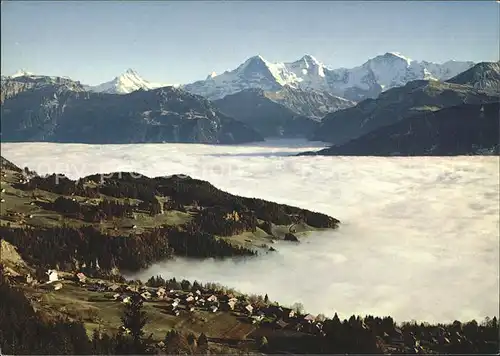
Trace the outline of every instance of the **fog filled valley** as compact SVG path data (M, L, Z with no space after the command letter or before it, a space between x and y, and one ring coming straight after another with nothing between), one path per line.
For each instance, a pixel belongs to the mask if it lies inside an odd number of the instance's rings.
M321 143L292 140L278 140L255 144L231 146L191 144L168 144L98 145L43 143L3 143L1 147L3 156L20 167L26 166L40 174L58 172L74 179L90 174L121 171L141 173L150 177L183 174L208 181L218 188L244 197L255 197L325 213L340 220L340 228L334 231L309 233L298 245L280 240L274 246L278 252L242 260L188 260L180 258L159 263L128 277L146 280L153 275L219 283L249 294L265 294L285 305L301 302L307 312L332 316L336 311L342 318L354 314L390 315L398 321L415 319L430 322L478 319L498 315L499 295L499 243L498 239L499 221L499 156L415 157L363 157L293 156L297 153L324 147Z

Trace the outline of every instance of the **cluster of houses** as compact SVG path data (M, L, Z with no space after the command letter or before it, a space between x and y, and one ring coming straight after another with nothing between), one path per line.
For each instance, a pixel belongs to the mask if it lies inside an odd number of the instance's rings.
M239 316L243 316L253 324L266 323L277 329L284 329L319 334L323 334L322 323L312 314L298 315L293 309L273 304L265 303L261 301L252 303L248 301L246 297L241 295L236 296L230 293L217 292L212 290L202 290L188 291L168 289L164 287L151 287L140 285L111 283L100 280L96 281L89 280L84 273L79 272L73 275L73 279L83 288L95 292L112 294L112 299L125 304L131 302L133 296L140 296L144 302L153 302L164 301L167 305L166 309L171 315L179 316L183 313L195 313L199 311L206 311L212 313L223 312L231 312ZM63 286L60 275L56 270L49 269L46 273L48 280L43 284L52 286L54 290L60 290ZM30 274L26 276L26 283L31 284L36 283Z
M106 284L102 282L87 286L88 290L100 292L112 292L114 300L124 303L131 303L133 295L139 295L144 302L163 301L167 304L166 310L172 315L179 316L183 313L195 313L199 311L206 311L211 313L224 312L232 312L239 316L244 316L253 324L267 322L279 329L286 329L323 334L322 323L317 321L316 317L310 314L302 315L297 315L293 309L273 304L269 305L261 302L257 303L251 303L243 296L236 296L232 294L198 289L194 291L170 290L164 287L152 287L133 285Z

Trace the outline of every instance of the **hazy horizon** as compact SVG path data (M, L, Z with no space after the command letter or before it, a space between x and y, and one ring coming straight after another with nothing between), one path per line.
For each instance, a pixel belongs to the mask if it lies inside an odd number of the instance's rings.
M79 2L37 2L3 1L1 7L1 45L2 53L1 70L3 75L10 75L21 69L44 75L68 76L83 83L93 85L108 81L131 67L147 80L168 84L182 84L204 79L212 72L221 73L235 68L251 56L260 55L272 62L291 62L308 53L332 68L351 68L362 64L368 59L387 52L399 52L412 59L442 63L449 60L470 61L497 61L499 45L499 4L495 2L343 2L339 1L331 2L254 2L112 2L83 1Z
M299 244L280 242L276 244L277 252L241 262L204 260L198 261L180 259L155 264L133 277L147 279L152 275L219 283L250 294L268 294L270 299L288 305L301 301L307 311L331 316L337 311L342 318L354 314L391 315L396 321L423 320L429 322L477 319L498 316L499 294L499 205L499 162L497 156L423 157L290 157L285 155L321 147L321 143L290 140L235 146L224 146L193 144L156 144L100 145L42 143L2 143L2 155L21 167L27 166L41 174L57 172L63 173L74 179L88 174L118 171L132 171L154 176L184 173L196 178L207 180L218 188L238 195L256 197L326 213L339 219L342 224L338 230L312 234Z

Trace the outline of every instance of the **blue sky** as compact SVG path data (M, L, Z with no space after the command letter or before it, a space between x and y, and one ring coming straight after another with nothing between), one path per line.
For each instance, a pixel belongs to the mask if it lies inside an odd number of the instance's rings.
M352 67L361 64L369 58L390 51L399 52L413 59L443 62L449 59L478 61L499 59L499 4L494 1L454 2L405 2L401 1L383 2L297 1L289 2L253 1L239 2L233 1L113 2L81 1L37 2L3 1L1 7L1 73L8 76L22 68L38 74L65 75L88 84L96 84L110 79L131 67L148 80L165 83L185 83L204 78L213 71L218 73L234 68L249 57L258 54L271 61L293 61L308 53L331 67Z

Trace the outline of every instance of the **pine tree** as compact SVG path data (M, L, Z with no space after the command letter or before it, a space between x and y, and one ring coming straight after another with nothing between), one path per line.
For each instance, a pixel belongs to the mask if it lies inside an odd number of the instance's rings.
M208 351L208 341L207 336L203 333L202 332L198 338L197 344L198 346L197 350L199 354L206 354Z
M144 342L142 338L144 334L143 329L147 322L147 318L146 313L142 310L143 306L143 301L139 296L135 295L135 296L131 298L131 302L125 305L124 314L121 319L123 324L123 326L126 330L128 329L133 339L133 345L135 353L140 354L144 354L146 350Z

